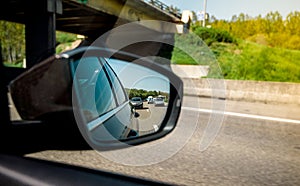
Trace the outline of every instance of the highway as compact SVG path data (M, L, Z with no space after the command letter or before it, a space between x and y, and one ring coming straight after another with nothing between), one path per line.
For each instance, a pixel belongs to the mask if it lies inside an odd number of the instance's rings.
M128 175L166 182L175 185L300 185L300 118L299 105L282 105L259 103L251 103L203 98L185 96L182 112L176 129L169 135L162 139L139 146L143 153L138 152L130 156L126 153L135 153L129 150L117 152L119 159L114 159L114 153L98 152L91 150L46 150L26 154L25 156L61 162ZM213 117L219 117L223 122L217 127L218 131L207 131L207 124L215 124ZM216 115L206 111L215 106L211 103L225 105L224 110ZM201 148L205 135L214 137L206 148ZM154 149L155 145L163 147L159 150ZM168 143L168 139L171 143L165 148L163 143ZM208 132L212 135L204 134Z
M136 109L136 112L141 115L138 118L138 123L136 127L133 127L133 129L138 131L140 136L146 135L147 134L152 133L159 129L160 125L159 125L163 120L165 116L167 110L167 106L156 106L153 104L149 104L146 102L144 102L144 105L142 109Z

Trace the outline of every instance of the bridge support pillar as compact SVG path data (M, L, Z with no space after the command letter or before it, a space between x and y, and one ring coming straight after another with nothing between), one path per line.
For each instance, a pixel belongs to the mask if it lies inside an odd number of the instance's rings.
M26 67L29 68L35 64L52 55L55 54L56 40L56 13L62 13L62 4L61 0L41 0L37 1L31 0L33 2L27 4L31 6L26 7L25 18L26 19L25 24L26 53ZM38 9L33 7L41 7ZM38 3L40 5L35 5Z
M0 79L1 77L0 86L0 123L0 135L2 135L1 131L2 132L3 131L9 126L10 122L10 116L8 102L7 91L8 93L7 86L7 82L5 74L5 68L3 64L2 58L2 54L1 41L0 43Z

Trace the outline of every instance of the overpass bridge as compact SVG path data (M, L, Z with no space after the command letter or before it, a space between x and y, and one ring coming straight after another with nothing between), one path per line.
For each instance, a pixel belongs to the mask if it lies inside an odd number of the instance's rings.
M174 39L174 34L182 31L184 23L181 20L181 15L177 12L172 11L172 9L163 3L157 0L25 0L6 0L1 2L0 9L0 20L4 20L23 24L25 25L26 55L26 66L29 68L51 55L55 54L56 40L56 31L62 31L77 34L84 35L90 43L106 32L116 27L127 23L136 22L142 22L148 20L156 20L170 22L176 25L168 28L159 24L138 25L137 29L144 29L144 35L163 38L172 40L167 42L171 44ZM3 121L7 120L7 110L6 87L7 83L26 69L16 69L4 67L0 61L0 77L2 82L0 84L0 113L1 111L0 120ZM166 55L171 54L173 47L163 43L149 42L144 43L137 43L123 50L135 53L142 56L152 55L153 56L162 54ZM129 36L123 33L115 37L125 37Z
M160 25L146 25L149 32L153 31L163 33L172 33L181 32L183 23L181 20L181 15L177 12L172 11L172 9L163 3L157 0L26 0L7 0L1 3L0 10L0 20L5 20L25 24L26 52L26 56L27 66L30 67L39 61L44 58L55 53L56 40L55 31L61 31L83 35L92 41L113 28L126 23L149 20L156 20L169 22L177 24L178 28L166 28Z

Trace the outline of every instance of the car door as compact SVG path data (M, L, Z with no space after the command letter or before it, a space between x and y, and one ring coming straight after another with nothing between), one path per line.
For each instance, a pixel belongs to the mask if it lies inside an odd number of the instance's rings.
M128 97L122 85L113 70L105 60L104 58L93 56L87 56L89 57L84 57L71 63L72 67L72 72L74 79L76 90L80 98L80 106L87 123L87 129L90 133L92 139L96 141L109 141L125 139L131 136L138 136L138 133L131 129L136 121L132 110L130 106ZM79 62L87 64L83 68L77 69Z

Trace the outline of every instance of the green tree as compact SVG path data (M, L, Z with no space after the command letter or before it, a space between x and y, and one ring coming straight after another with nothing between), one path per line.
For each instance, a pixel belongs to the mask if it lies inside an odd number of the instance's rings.
M269 12L264 18L260 14L256 17L252 18L246 14L242 13L238 15L233 15L230 21L222 20L212 20L211 26L218 29L227 31L231 34L238 38L252 41L273 47L279 47L291 49L300 49L299 45L300 41L300 12L297 11L289 13L285 20L278 11L273 12Z
M25 57L25 29L24 25L16 23L4 21L0 21L0 39L2 47L2 55L4 62L11 64L14 64L22 62L22 61Z
M266 25L265 25L267 29L266 32L267 32L266 34L276 33L280 32L284 30L284 26L282 17L278 11L274 12L271 12L267 14L265 18L266 22Z
M300 12L296 11L294 12L289 13L287 17L286 18L285 23L286 31L291 35L298 35L299 37L300 33Z

